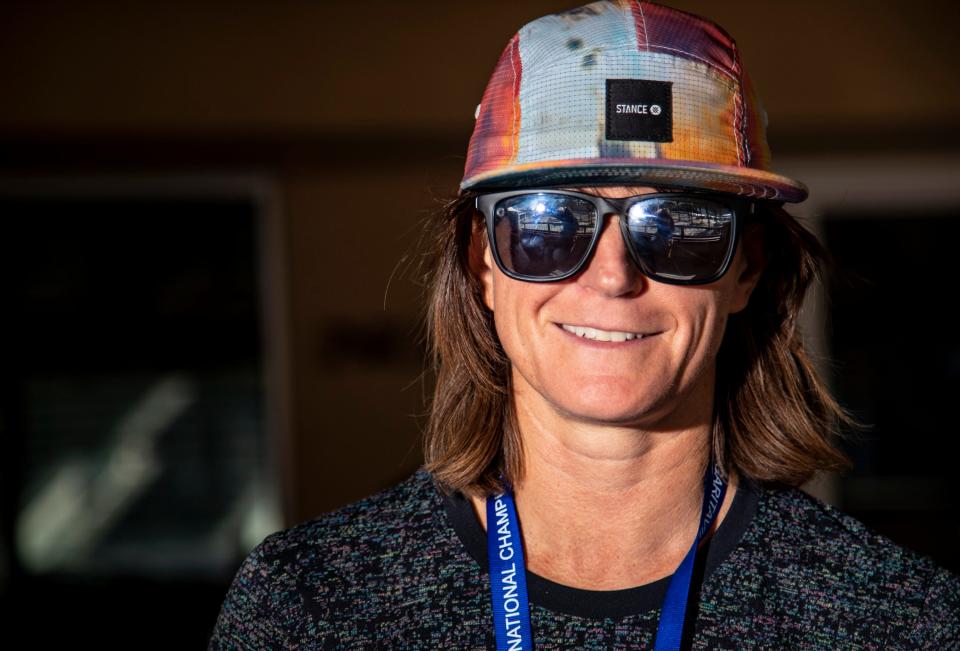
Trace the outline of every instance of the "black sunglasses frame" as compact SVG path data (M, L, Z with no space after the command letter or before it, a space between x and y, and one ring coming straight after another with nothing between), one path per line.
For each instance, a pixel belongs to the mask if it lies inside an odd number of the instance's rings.
M602 230L603 218L610 213L618 214L621 233L626 247L635 266L643 275L654 281L668 284L685 286L709 284L718 280L726 273L734 256L742 227L741 222L746 223L755 219L755 203L747 198L729 194L685 191L657 192L616 199L603 197L575 191L545 188L537 188L488 193L476 196L475 207L485 217L488 240L494 258L500 270L509 277L527 282L556 282L575 276L585 267L593 255ZM696 198L712 201L730 209L733 215L730 243L720 268L714 275L704 279L678 279L653 276L644 271L628 230L627 212L635 203L656 198ZM560 275L546 277L518 274L508 269L501 258L496 242L494 223L494 208L499 201L516 196L538 194L555 194L573 196L590 202L597 212L598 225L582 259L574 268Z

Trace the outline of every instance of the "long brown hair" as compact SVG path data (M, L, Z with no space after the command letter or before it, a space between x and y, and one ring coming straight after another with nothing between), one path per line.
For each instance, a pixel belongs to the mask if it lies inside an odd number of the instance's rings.
M764 249L768 262L746 308L730 316L718 356L712 437L713 456L720 468L734 467L741 476L799 487L819 471L844 471L852 466L848 457L834 446L840 421L853 428L863 427L832 398L803 347L797 320L806 292L829 255L815 236L777 204L762 202L756 207L764 227ZM425 466L445 488L483 496L501 490L500 472L518 483L523 473L523 452L512 400L510 363L496 335L492 312L484 305L481 282L470 270L470 241L482 226L482 217L474 207L475 193L465 192L444 204L427 222L429 267L427 275L426 337L436 381L424 435Z

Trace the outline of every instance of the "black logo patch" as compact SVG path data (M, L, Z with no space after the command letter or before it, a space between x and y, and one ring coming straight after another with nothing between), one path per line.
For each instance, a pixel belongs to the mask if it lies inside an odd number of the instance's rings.
M606 139L611 140L666 142L673 142L672 115L672 82L634 79L606 79Z

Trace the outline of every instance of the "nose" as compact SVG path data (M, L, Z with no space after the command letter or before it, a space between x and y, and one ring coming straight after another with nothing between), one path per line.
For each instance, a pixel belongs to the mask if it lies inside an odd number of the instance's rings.
M579 283L603 295L613 297L636 295L642 290L645 279L632 260L621 233L618 215L611 213L604 216L601 228L601 232L592 255L585 267L577 277Z

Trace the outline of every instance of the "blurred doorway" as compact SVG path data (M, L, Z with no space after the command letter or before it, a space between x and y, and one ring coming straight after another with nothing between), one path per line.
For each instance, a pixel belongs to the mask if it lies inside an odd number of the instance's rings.
M955 572L960 571L960 510L954 498L952 463L957 426L952 413L953 400L960 390L960 351L952 315L957 296L951 264L957 257L953 249L960 220L960 158L951 154L898 153L785 160L781 169L810 185L810 200L790 210L816 232L838 263L805 306L804 332L838 400L871 429L852 433L845 446L856 467L847 476L826 478L824 497L880 533L905 546L925 554Z
M128 647L130 640L165 648L202 648L212 627L227 584L240 561L259 540L283 526L277 477L283 439L268 378L272 362L265 355L272 297L268 236L271 203L262 183L223 179L143 180L100 178L93 180L8 182L0 186L0 283L6 308L0 321L2 452L2 609L12 628L40 646L88 642L99 648ZM57 625L44 624L55 613Z

